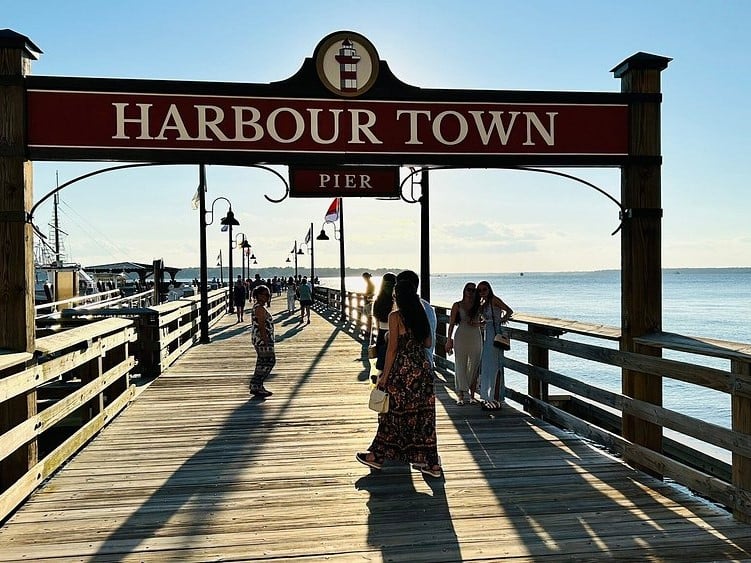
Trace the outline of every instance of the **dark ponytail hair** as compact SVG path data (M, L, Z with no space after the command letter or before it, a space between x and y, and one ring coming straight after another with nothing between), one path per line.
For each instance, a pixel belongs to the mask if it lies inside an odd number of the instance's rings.
M393 292L396 281L396 276L392 272L388 272L383 275L379 293L373 305L373 314L380 322L387 322L388 316L392 310L393 306Z
M414 338L420 342L424 341L426 337L431 336L430 326L424 308L413 283L405 280L399 280L396 284L394 290L397 306L408 331L410 331Z

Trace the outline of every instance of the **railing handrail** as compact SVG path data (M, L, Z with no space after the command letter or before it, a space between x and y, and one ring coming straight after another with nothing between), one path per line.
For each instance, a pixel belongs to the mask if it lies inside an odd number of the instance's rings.
M744 500L751 497L751 424L746 413L751 411L751 344L662 332L634 338L634 343L644 348L675 351L728 360L731 367L727 370L636 351L621 350L611 343L621 343L621 330L617 327L515 312L508 325L511 339L528 344L528 363L504 357L503 366L529 378L526 393L508 388L509 398L521 403L530 413L577 432L614 450L629 461L659 474L664 475L732 508L736 517L751 522L751 505ZM653 377L673 379L727 393L733 397L732 426L728 428L668 409L663 406L597 387L581 380L558 373L547 367L549 350ZM669 455L629 441L620 435L621 430L599 426L601 420L614 416L597 404L732 452L732 470L727 463L680 443L679 453L675 441L662 437L672 450ZM549 400L547 388L551 385L582 397L590 407L590 420L568 412ZM455 366L443 353L449 306L433 305L438 318L436 366L450 375ZM568 332L610 343L604 346L563 338ZM336 289L321 288L329 302L339 300ZM362 312L355 307L358 317Z

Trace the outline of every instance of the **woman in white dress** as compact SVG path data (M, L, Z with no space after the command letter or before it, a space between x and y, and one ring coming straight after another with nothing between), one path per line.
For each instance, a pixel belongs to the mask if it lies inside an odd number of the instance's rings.
M471 405L475 403L474 393L476 388L483 346L480 317L480 303L475 284L470 282L465 285L461 300L454 303L451 309L445 349L447 354L455 353L455 390L457 394L457 405L465 405L465 392Z

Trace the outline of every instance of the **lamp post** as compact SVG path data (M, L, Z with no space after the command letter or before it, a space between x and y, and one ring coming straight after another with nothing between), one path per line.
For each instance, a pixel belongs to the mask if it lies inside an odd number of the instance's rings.
M226 216L221 219L222 231L227 230L228 234L229 269L229 279L233 280L233 243L234 241L232 235L233 227L241 224L234 218L234 214L232 210L231 202L226 197L217 197L212 203L211 211L212 221L213 223L213 206L219 199L227 201L229 208ZM228 313L234 313L234 304L233 299L229 299Z
M245 264L243 252L244 252L243 244L246 243L246 235L241 232L240 233L236 233L231 243L231 248L234 249L239 247L243 249L241 252L241 265L242 279L245 280L244 274L244 270ZM230 288L234 285L235 281L232 275L230 277ZM238 242L238 238L242 236L241 242Z
M311 285L313 285L313 280L315 279L314 260L314 252L313 229L313 223L311 223L310 227L304 242L300 244L306 246L311 256L310 277Z
M230 253L229 260L230 279L232 275L232 254L231 239L232 227L239 224L232 211L231 202L225 197L216 198L211 205L211 210L207 212L205 199L206 185L206 176L205 165L201 164L199 168L199 186L198 190L199 200L200 228L200 303L199 342L205 344L210 342L208 322L208 282L206 236L206 226L213 224L213 210L215 202L221 199L227 201L229 208L226 216L221 221L221 225L228 227L230 239L229 249ZM234 307L230 298L230 313ZM211 216L207 222L207 215Z
M304 254L303 250L298 248L298 244L295 239L293 249L289 253L294 255L295 279L297 278L298 274L298 255ZM288 255L286 262L288 263L291 261Z
M339 228L337 232L335 223L331 222L334 227L334 237L339 239L340 261L340 275L341 311L343 318L346 311L346 295L345 272L345 257L344 230L343 211L342 198L338 198L338 212ZM321 232L316 238L319 240L330 240L325 231L325 225L331 221L326 221L322 226Z
M208 332L208 304L207 289L208 283L206 237L206 225L205 221L206 207L205 197L206 187L206 175L205 164L199 165L199 188L198 186L200 226L199 232L200 236L200 284L199 288L200 294L200 310L199 331L200 333L199 342L205 344L210 342Z
M249 256L249 250L251 246L243 233L243 239L240 244L242 256L242 279L245 280L246 278L246 271L245 267L246 261L246 256ZM247 260L248 264L248 271L249 269L249 260Z

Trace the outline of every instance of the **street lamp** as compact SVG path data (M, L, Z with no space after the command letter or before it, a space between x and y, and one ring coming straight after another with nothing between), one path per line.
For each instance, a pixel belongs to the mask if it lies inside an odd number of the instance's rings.
M308 249L311 256L310 277L311 286L313 285L315 277L314 262L314 252L313 229L313 223L311 223L309 230L306 236L305 241L300 245L305 245Z
M293 248L289 254L294 254L295 280L298 275L298 260L297 255L305 255L301 248L298 248L298 244L295 239ZM291 262L289 255L286 260L287 264Z
M244 249L243 244L247 242L245 233L239 232L241 233L236 233L231 243L231 248L234 249L239 247ZM245 264L243 255L241 255L242 263L241 270L242 274L242 278L244 281L245 277L244 270ZM230 275L230 287L234 285L234 281ZM237 242L239 237L242 237L241 242ZM245 251L243 250L241 253Z
M330 240L325 231L325 225L330 222L334 227L334 237L339 239L340 261L340 271L341 313L344 318L346 310L346 295L345 272L345 256L344 233L343 207L342 202L342 198L337 198L339 229L337 230L335 222L330 221L326 221L322 226L320 234L316 238L319 240Z
M220 223L222 226L221 232L228 231L229 272L229 279L233 280L233 239L232 234L233 226L236 226L240 224L235 218L232 209L232 203L225 197L221 196L213 200L209 214L211 215L211 220L205 224L209 225L213 223L213 212L214 204L219 200L223 200L227 202L229 206L226 216L221 219ZM228 309L229 313L234 313L234 304L233 299L229 299L229 305Z
M246 275L246 270L245 266L246 262L246 258L249 254L249 250L251 246L243 233L239 233L243 235L243 240L239 245L241 249L242 259L242 279L245 280L247 276ZM248 271L249 269L249 259L248 261Z

